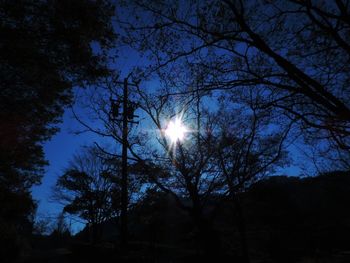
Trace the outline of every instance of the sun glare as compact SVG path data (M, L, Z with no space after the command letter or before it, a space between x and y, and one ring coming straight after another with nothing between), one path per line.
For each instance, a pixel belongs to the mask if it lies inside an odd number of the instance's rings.
M165 135L170 139L172 143L175 143L179 141L183 141L187 132L187 129L183 124L181 120L182 119L177 118L174 120L169 122L165 130Z

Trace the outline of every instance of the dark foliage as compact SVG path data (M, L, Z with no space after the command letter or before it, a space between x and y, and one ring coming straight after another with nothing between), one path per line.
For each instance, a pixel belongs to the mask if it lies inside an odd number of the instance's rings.
M96 80L107 73L104 56L95 54L92 47L92 41L103 51L111 45L115 37L110 22L110 17L113 13L113 9L108 1L43 1L37 2L36 1L1 1L0 10L1 23L0 32L0 65L1 69L0 100L1 109L0 118L0 135L1 168L0 172L1 180L14 185L20 181L25 188L38 182L41 169L45 163L41 143L51 137L58 130L55 126L62 115L64 107L71 102L71 92L73 86Z
M121 13L120 20L125 28L126 42L153 58L154 64L151 70L146 69L147 76L157 73L160 78L178 89L171 94L192 94L197 90L185 79L189 75L203 75L201 91L222 90L234 97L240 97L251 89L258 90L258 97L262 108L272 107L274 112L299 122L300 132L309 139L320 139L330 142L330 146L346 152L348 158L349 142L349 60L350 44L349 33L350 25L349 21L350 7L348 1L296 1L292 0L270 1L209 0L205 1L154 1L135 0L124 2L127 9L137 16L124 17Z
M334 256L339 251L345 251L349 249L349 236L350 230L348 222L350 216L347 207L350 200L348 194L350 181L348 172L334 172L311 178L303 178L279 176L269 178L254 185L247 193L242 196L242 202L245 209L245 217L248 231L247 238L252 251L263 251L277 262L296 262L303 257L309 257L314 259Z
M251 261L260 260L264 262L301 262L308 259L311 263L321 259L325 262L347 262L348 258L346 254L341 252L350 250L349 243L350 230L349 226L350 214L347 208L350 199L348 195L350 181L349 172L334 172L316 177L303 179L295 177L277 176L267 178L252 185L246 192L239 194L246 226L246 240ZM196 260L209 260L208 255L200 250L200 245L196 235L197 228L190 215L181 209L172 195L150 190L130 211L130 255L129 259L138 262L192 262ZM239 226L233 223L238 217L231 212L232 201L228 200L222 204L214 223L214 227L220 234L220 238L223 248L222 253L216 255L216 260L235 260L235 262L245 262L241 255ZM111 226L110 222L104 222L107 229L103 236L100 245L94 246L81 243L77 243L72 247L73 257L91 261L101 258L120 258L108 244L102 242L115 242L117 228Z
M102 229L100 227L102 223L114 215L113 204L114 185L113 178L117 173L113 167L105 163L103 159L98 156L93 148L89 148L79 154L74 156L69 166L65 171L58 179L54 191L54 198L58 201L64 204L64 211L72 215L76 215L86 222L91 230L91 234L90 238L94 244L101 234Z
M110 20L115 10L109 1L92 1L88 0L68 1L48 1L5 0L0 2L0 134L0 176L1 202L0 217L11 225L19 223L25 217L35 210L29 189L32 185L39 183L43 172L43 168L47 163L44 157L42 143L50 138L57 130L56 124L60 121L64 108L72 101L72 87L94 82L109 73L106 67L106 51L111 45L115 38Z

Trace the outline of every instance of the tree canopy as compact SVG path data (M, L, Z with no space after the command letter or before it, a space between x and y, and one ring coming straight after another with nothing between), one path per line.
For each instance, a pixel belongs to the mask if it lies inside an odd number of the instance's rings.
M185 79L189 76L202 71L203 84L200 89L206 91L221 90L234 97L250 89L256 89L260 91L258 95L263 108L273 107L274 112L299 123L299 131L308 139L321 140L330 147L348 156L349 148L349 118L350 114L349 97L349 4L345 1L241 1L237 0L181 1L168 1L164 2L136 0L125 3L125 8L137 16L119 16L119 20L124 27L125 38L128 43L149 56L154 63L152 67L145 70L146 75L156 73L174 87L181 88L182 95L194 92L197 88Z
M60 121L65 107L72 102L72 91L74 87L92 84L101 77L109 74L107 63L107 51L116 38L111 21L114 11L114 7L109 0L100 1L86 0L71 1L67 0L45 0L41 1L19 0L5 0L0 2L0 205L0 219L2 227L0 231L0 243L11 247L17 247L17 234L24 235L31 230L23 231L24 226L31 224L30 220L36 206L30 192L31 185L40 183L46 163L42 144L58 131L57 125ZM3 253L8 254L9 249L0 250L1 258ZM5 240L9 234L12 240Z
M58 130L56 125L60 120L65 106L72 101L72 87L94 82L100 77L109 73L106 64L106 49L110 47L116 38L111 23L111 19L114 9L109 1L92 1L88 0L70 1L38 1L13 0L1 1L0 8L1 23L0 28L0 103L1 107L0 120L0 156L1 160L0 173L1 181L21 180L23 187L29 187L34 183L38 183L42 168L46 164L41 143L51 137Z

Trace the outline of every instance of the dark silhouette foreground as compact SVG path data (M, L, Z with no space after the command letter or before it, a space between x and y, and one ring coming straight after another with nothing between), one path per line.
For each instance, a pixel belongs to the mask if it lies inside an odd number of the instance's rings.
M350 213L347 208L350 200L349 192L350 178L348 173L338 172L331 174L326 174L318 177L301 179L294 177L275 176L254 184L246 193L240 195L241 204L244 209L244 216L246 228L246 240L251 262L301 262L306 259L310 262L348 262L350 247L350 227L348 223L350 219ZM105 262L112 259L116 262L206 262L233 260L237 262L245 262L239 237L240 235L237 225L231 223L238 218L233 219L229 202L222 206L214 222L214 227L221 243L221 251L215 251L216 254L201 250L195 225L190 217L185 214L176 204L169 195L158 193L150 203L149 198L137 204L130 213L130 240L129 253L126 257L119 249L115 249L115 241L119 236L118 230L112 221L104 225L104 232L100 243L93 245L85 242L89 232L87 228L73 237L37 236L32 238L31 243L32 248L24 262Z

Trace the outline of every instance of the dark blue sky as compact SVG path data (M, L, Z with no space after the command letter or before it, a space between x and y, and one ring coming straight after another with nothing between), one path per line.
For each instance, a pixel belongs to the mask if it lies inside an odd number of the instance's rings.
M93 140L93 134L74 135L72 131L78 128L78 123L74 120L70 110L67 110L63 118L63 121L60 132L54 136L51 140L46 143L44 147L46 157L49 162L49 166L47 166L45 175L40 186L33 187L33 193L34 199L38 201L38 208L37 212L39 217L44 216L56 217L56 215L62 210L62 206L55 202L50 201L52 192L52 188L56 181L58 176L62 174L62 170L66 167L69 160L75 152L79 150L80 146L91 144L91 140Z
M70 109L67 109L63 117L63 121L60 125L60 132L53 136L51 140L45 143L44 148L46 157L50 164L46 168L46 172L44 177L40 186L33 187L33 193L34 199L38 201L38 208L37 213L38 217L56 217L58 213L62 210L62 206L59 204L50 200L52 193L52 189L58 177L66 167L73 154L77 152L82 146L90 145L95 141L99 140L98 136L91 133L85 133L77 135L74 134L75 131L80 130L81 126L79 124L74 118ZM119 53L117 69L118 67L121 71L121 78L129 73L133 66L137 66L147 62L144 59L140 58L136 53L128 49L123 49ZM300 168L293 166L291 167L280 171L281 174L296 176L300 174ZM82 228L82 224L72 221L72 227L75 232ZM293 149L293 155L298 155L298 153Z
M77 135L73 133L82 129L81 126L74 117L70 108L67 108L60 124L60 131L48 141L44 145L44 150L46 158L49 162L49 164L46 168L46 172L42 180L41 185L33 187L32 191L34 199L38 202L37 216L55 218L62 209L63 206L51 200L52 189L58 177L67 166L69 161L76 152L84 146L90 145L94 142L99 140L98 136L92 133L84 133ZM136 54L137 53L127 48L124 48L118 52L118 65L111 65L111 67L116 68L121 72L121 79L128 74L134 66L138 66L146 62ZM81 224L72 225L75 231L81 228ZM79 112L80 110L76 104L73 108Z
M82 128L72 115L70 109L67 109L62 121L60 132L57 134L49 141L45 144L44 148L46 156L50 163L46 168L46 172L41 185L33 188L33 193L34 199L38 201L38 208L37 212L39 217L44 216L56 217L57 214L61 211L62 207L60 204L50 200L52 189L59 175L61 175L63 170L67 165L73 154L77 152L82 146L91 144L99 139L97 136L91 133L86 133L75 135L74 132ZM300 174L298 167L294 166L281 170L281 174L285 174L293 176L296 176ZM72 226L74 231L81 229L82 225L73 221Z

